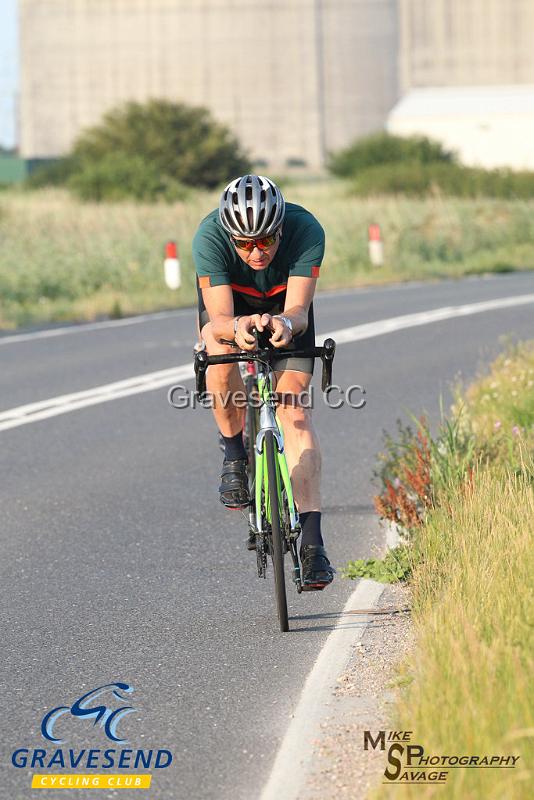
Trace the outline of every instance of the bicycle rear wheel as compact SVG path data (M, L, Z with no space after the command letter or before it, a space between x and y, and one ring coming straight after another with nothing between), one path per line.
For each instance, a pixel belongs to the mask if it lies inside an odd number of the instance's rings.
M272 544L271 551L274 575L276 601L280 628L283 633L289 631L289 627L285 581L281 517L282 510L280 507L278 487L276 453L276 444L272 431L268 430L265 435L264 443L266 450L269 500L271 515Z

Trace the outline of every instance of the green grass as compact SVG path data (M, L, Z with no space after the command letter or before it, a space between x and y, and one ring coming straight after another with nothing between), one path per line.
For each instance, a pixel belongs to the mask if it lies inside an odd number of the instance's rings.
M342 573L343 577L352 579L361 578L367 578L384 583L393 583L406 580L411 576L414 561L412 548L405 545L400 545L389 550L383 559L360 559L348 562Z
M534 342L526 342L510 347L494 361L488 372L464 392L459 389L454 409L457 414L462 410L465 423L471 427L481 448L494 460L518 466L520 457L519 447L523 441L527 448L534 452Z
M534 341L508 348L466 391L458 391L452 419L442 424L440 440L431 443L432 502L424 511L423 520L411 532L413 573L411 579L416 646L408 662L401 666L402 684L409 684L399 695L391 728L413 731L413 742L422 745L428 755L520 755L517 770L450 770L446 785L438 787L394 786L398 798L427 798L438 794L444 800L526 800L532 796L534 745L534 541ZM401 436L402 448L391 446L386 477L408 449L408 436ZM375 796L389 799L391 790L381 786Z
M211 205L200 192L188 205L80 204L60 190L43 190L31 193L5 193L0 201L0 228L3 244L0 256L0 326L5 327L39 321L95 318L100 315L141 312L192 303L194 280L189 249L189 243L198 221ZM163 245L170 239L177 239L182 246L183 286L176 294L167 289L163 282Z
M5 328L39 322L94 318L102 315L135 313L192 304L195 300L194 277L190 243L200 219L217 205L218 193L192 192L186 202L169 205L122 203L108 204L80 203L63 190L49 189L22 192L11 189L0 194L0 327ZM321 221L327 233L327 253L319 287L325 289L419 279L434 279L493 271L534 268L534 202L520 201L429 199L411 200L400 197L363 199L351 197L347 183L333 179L282 183L288 200L307 206ZM177 293L169 291L163 283L163 245L169 239L178 239L182 264L183 286ZM367 224L377 221L382 225L387 263L381 268L374 268L368 263Z

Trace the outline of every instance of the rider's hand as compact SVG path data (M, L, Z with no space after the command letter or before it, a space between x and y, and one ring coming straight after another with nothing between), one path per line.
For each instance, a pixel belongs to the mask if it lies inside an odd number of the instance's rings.
M277 348L285 347L292 341L293 335L289 327L278 317L271 317L269 326L273 332L272 336L269 340L274 347Z
M252 332L254 327L260 332L270 325L272 318L270 314L252 314L254 315L240 317L236 327L235 342L241 349L251 351L256 348L256 340Z

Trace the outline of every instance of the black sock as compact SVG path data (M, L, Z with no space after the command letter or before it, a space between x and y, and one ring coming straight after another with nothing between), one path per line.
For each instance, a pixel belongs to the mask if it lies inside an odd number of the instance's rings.
M316 545L323 546L324 544L321 533L321 512L317 511L311 511L299 513L299 518L302 530L302 534L301 547L308 545Z
M232 437L223 437L225 448L225 461L230 461L242 459L247 459L247 455L244 446L242 432L240 432Z

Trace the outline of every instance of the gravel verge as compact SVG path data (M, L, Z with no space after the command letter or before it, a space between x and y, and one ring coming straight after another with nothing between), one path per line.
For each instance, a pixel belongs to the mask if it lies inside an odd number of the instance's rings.
M396 584L386 587L372 615L372 619L360 641L353 649L348 666L333 689L333 700L321 726L321 734L316 740L314 750L315 769L310 774L298 800L332 800L342 798L353 800L366 797L370 788L378 783L385 767L385 756L383 752L363 749L363 730L389 729L391 710L396 691L390 687L398 664L413 646L413 634L409 611L410 600L408 587Z

